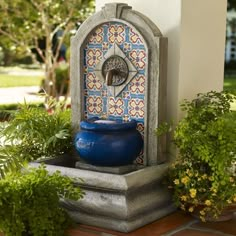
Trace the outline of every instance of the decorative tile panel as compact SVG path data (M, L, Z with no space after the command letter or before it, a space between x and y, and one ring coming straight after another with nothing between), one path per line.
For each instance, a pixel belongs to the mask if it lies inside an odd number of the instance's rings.
M92 32L91 32L84 50L84 84L84 118L90 118L96 116L104 118L115 119L119 118L127 121L132 119L136 120L138 124L137 128L143 137L144 136L145 128L144 120L145 114L144 108L145 90L147 71L147 48L145 47L143 38L136 29L119 22L110 22L101 25ZM112 49L117 47L122 53L122 57L131 63L135 73L130 80L130 81L125 84L116 97L113 93L109 92L107 87L103 80L98 76L99 74L96 68L100 66L102 60L111 54ZM142 152L139 156L136 160L137 163L142 164L144 163Z

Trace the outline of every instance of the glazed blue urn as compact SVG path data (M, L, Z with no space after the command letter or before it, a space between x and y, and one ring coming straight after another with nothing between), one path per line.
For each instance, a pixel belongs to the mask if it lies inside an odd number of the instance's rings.
M143 147L143 140L141 134L136 130L137 122L133 120L126 122L119 120L102 120L98 118L92 118L85 121L80 121L80 131L76 134L75 139L75 147L81 159L85 161L86 163L98 166L120 166L132 164L141 151Z

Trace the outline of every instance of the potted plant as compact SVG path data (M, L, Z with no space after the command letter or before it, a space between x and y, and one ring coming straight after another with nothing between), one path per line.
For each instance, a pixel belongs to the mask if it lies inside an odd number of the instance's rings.
M43 165L38 168L28 168L21 172L8 172L4 178L0 179L0 209L1 207L0 216L0 232L3 232L5 236L38 235L36 236L45 235L58 236L63 235L72 222L66 211L60 205L60 198L66 198L76 200L80 199L83 195L83 193L79 187L75 187L73 179L67 176L62 176L59 171L58 171L50 175Z
M219 220L221 215L223 220L231 217L236 205L236 176L235 172L236 158L236 112L230 111L230 104L235 97L225 92L216 92L212 91L204 94L198 94L196 98L191 101L185 100L182 105L182 110L186 112L186 116L179 122L174 132L174 142L178 150L178 156L172 165L169 172L170 187L173 191L173 197L176 205L185 211L190 212L198 216L202 221ZM226 210L231 210L231 214L224 215Z

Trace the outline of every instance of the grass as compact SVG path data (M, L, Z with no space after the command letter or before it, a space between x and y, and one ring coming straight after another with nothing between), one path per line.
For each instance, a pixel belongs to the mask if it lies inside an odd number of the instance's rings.
M225 77L224 82L224 90L234 91L235 95L236 93L236 77Z
M0 88L14 87L29 86L40 86L41 80L43 79L42 76L35 75L33 76L18 75L0 74Z
M236 95L236 76L232 77L225 77L224 82L224 90L227 90L231 92L232 94ZM231 105L232 110L236 110L236 101L234 101Z
M29 86L39 86L41 83L42 78L43 80L43 74L42 69L34 67L25 68L20 65L19 66L11 67L0 67L0 88L14 87Z

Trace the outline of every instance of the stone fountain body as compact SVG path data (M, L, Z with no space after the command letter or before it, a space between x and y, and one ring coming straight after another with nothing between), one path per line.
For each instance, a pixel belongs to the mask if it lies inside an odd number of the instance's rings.
M83 184L78 179L78 183L86 193L85 198L77 202L64 200L63 204L67 209L76 222L107 228L123 232L129 232L166 215L172 212L175 208L171 202L171 196L163 182L168 166L166 155L166 141L164 136L156 137L154 130L165 119L166 95L166 89L167 39L163 37L158 27L145 16L123 3L111 3L106 5L98 12L86 20L80 27L78 31L71 41L71 83L72 119L74 131L78 132L81 121L97 117L112 120L120 119L124 121L135 120L137 124L137 128L143 138L143 150L137 157L133 164L120 166L97 166L78 161L75 168L60 166L59 160L46 166L51 172L58 169L64 174L74 177L83 178ZM119 71L125 71L125 75L120 75Z

